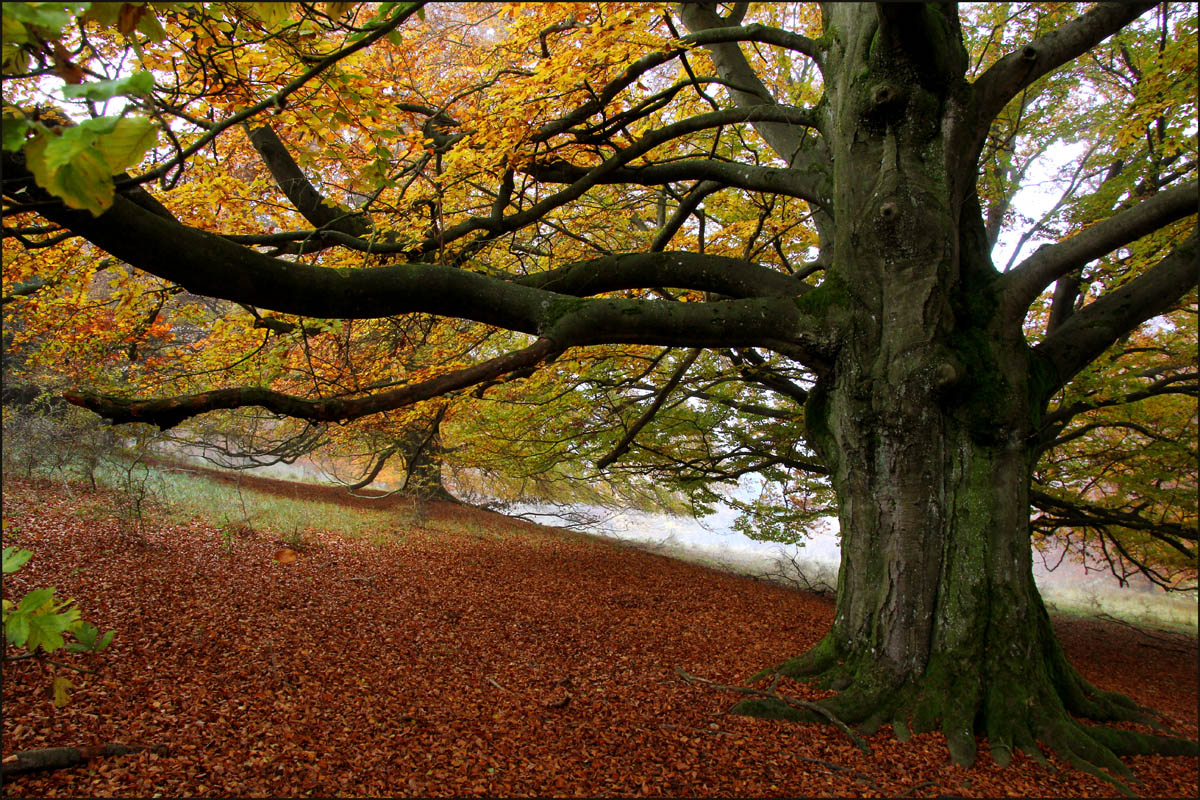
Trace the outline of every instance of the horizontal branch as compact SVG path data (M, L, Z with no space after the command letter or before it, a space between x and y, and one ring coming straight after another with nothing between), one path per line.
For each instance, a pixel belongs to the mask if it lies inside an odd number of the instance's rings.
M541 362L561 350L549 339L540 339L529 347L488 360L479 364L394 390L362 398L309 400L265 389L251 387L218 390L177 397L141 400L69 391L63 395L68 402L88 409L116 423L142 422L155 425L164 430L174 427L189 418L209 411L257 406L282 415L313 421L348 421L410 405L468 387Z
M772 296L796 297L812 288L790 276L769 268L740 259L681 251L658 252L617 254L565 265L556 269L518 278L513 283L580 297L628 289L650 287L692 288L737 298Z
M1147 519L1135 513L1100 506L1080 501L1062 499L1031 488L1030 497L1031 505L1052 516L1055 525L1061 527L1097 527L1114 526L1142 532L1171 547L1190 559L1195 559L1197 555L1195 545L1198 540L1197 528L1177 523Z
M1056 435L1076 416L1087 411L1108 407L1129 405L1149 398L1172 394L1180 394L1197 397L1200 374L1193 372L1164 377L1143 389L1123 395L1094 401L1080 401L1057 409L1043 417L1043 430L1047 432L1044 436L1046 447L1053 442Z
M795 197L825 208L832 208L827 178L819 173L791 168L780 168L696 158L613 170L604 175L597 183L610 184L616 183L655 186L685 181L700 180L711 181L725 186L759 192ZM559 161L532 165L523 171L539 181L569 183L583 178L591 169Z
M35 186L18 154L3 153L7 191L39 201L39 213L140 270L173 282L198 295L224 299L273 311L321 318L366 319L416 312L466 319L554 340L560 347L604 343L631 343L695 347L759 346L786 350L791 357L823 364L834 337L817 314L802 314L791 296L771 295L702 303L679 303L611 298L583 299L488 275L440 265L410 264L358 269L332 269L272 258L214 235L160 217L117 195L111 208L98 217L70 209ZM678 287L702 290L733 288L729 279L713 284L725 261L709 260L704 269L681 269L668 253L634 257L659 259L660 268L672 270ZM634 289L634 273L626 271L618 283ZM741 270L746 262L729 262L724 269ZM641 281L643 288L654 288L658 275L655 281ZM765 277L751 266L747 274ZM615 268L620 262L596 262Z

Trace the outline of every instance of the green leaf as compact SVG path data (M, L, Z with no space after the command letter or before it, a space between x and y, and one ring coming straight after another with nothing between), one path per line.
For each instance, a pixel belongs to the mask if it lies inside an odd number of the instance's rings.
M63 634L69 626L69 616L65 614L53 614L30 615L29 620L29 634L25 647L32 652L40 646L47 654L63 648L65 644Z
M67 130L59 137L46 132L42 132L25 146L26 164L38 185L64 201L69 207L88 210L97 217L111 206L114 194L114 188L109 167L101 151L91 146L92 137L84 124ZM98 124L102 120L89 120Z
M4 620L4 632L6 640L10 643L19 646L24 646L27 640L30 631L29 624L29 615L18 613L12 613Z
M99 216L111 207L115 192L110 170L103 156L98 150L90 149L80 154L73 161L59 169L55 181L55 191L69 207L88 210L95 216Z
M92 649L99 631L94 625L86 622L81 622L77 627L73 634L80 644L86 649Z
M34 125L29 120L21 119L16 116L6 116L2 122L2 128L4 128L4 149L13 152L22 149L25 144L25 135Z
M18 606L18 613L32 614L43 607L48 603L52 602L55 589L54 587L44 587L31 591L23 597Z
M290 4L281 2L267 2L265 3L252 3L251 6L254 12L262 21L267 28L273 29L290 19L291 13Z
M109 168L110 174L117 174L140 162L146 153L156 145L158 138L158 130L152 118L138 115L120 119L111 133L99 137L97 144L99 151Z
M153 75L147 71L140 71L129 76L113 80L98 81L63 86L63 96L69 99L80 98L96 101L108 100L116 96L148 96L154 87Z
M99 642L95 647L94 650L98 652L103 650L109 646L113 640L115 635L115 630L110 629L102 636Z
M121 117L117 116L106 116L85 120L78 125L78 128L100 135L111 133L115 128Z
M28 562L33 554L30 550L19 550L14 546L10 546L3 549L3 563L2 568L3 574L9 574L18 570Z
M70 702L69 690L75 687L74 683L70 679L63 676L59 676L54 678L53 684L54 702L55 707L61 708Z
M83 125L64 129L61 133L50 138L45 150L44 155L46 166L52 175L61 167L69 163L94 144L96 134L87 126ZM97 123L101 120L92 120Z
M27 27L20 22L10 18L7 13L3 15L2 26L2 45L0 45L0 60L5 73L14 73L18 74L27 71L31 57L30 51L20 46L31 42L31 35ZM3 8L7 11L10 4L3 4Z
M157 43L166 40L166 33L153 11L148 8L146 13L141 16L136 25L136 29L145 35L152 41Z
M4 2L3 7L3 15L19 22L43 28L56 34L62 31L70 22L70 11L76 11L83 10L79 7L87 8L91 4L67 3L42 3Z

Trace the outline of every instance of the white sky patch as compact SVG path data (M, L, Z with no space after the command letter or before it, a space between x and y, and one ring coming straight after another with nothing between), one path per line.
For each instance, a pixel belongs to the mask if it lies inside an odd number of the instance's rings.
M1013 198L1012 207L1021 216L1034 220L1034 224L1053 208L1060 198L1062 189L1057 180L1060 170L1083 155L1088 146L1086 142L1065 143L1060 141L1052 145L1030 166L1022 187ZM993 263L1001 270L1010 260L1025 228L1019 225L1001 234L992 253ZM1034 235L1024 245L1014 262L1014 266L1042 245L1052 243L1052 239Z

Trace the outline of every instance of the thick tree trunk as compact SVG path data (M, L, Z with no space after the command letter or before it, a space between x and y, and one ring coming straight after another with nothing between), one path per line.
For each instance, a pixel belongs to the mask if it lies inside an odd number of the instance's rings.
M821 305L841 330L839 355L821 377L806 406L809 441L827 461L839 500L842 554L835 625L818 647L776 669L788 676L816 676L840 693L821 705L844 721L871 730L890 722L899 736L941 727L956 762L969 765L976 757L976 733L986 734L994 758L1006 764L1015 746L1040 759L1037 739L1093 774L1103 767L1127 776L1114 752L1191 752L1195 745L1078 724L1070 713L1100 720L1149 720L1126 698L1096 691L1066 663L1033 581L1028 516L1033 452L1028 443L1045 400L1023 331L1000 324L983 219L975 199L974 160L962 133L971 101L956 18L934 6L878 7L878 16L848 4L828 5L825 37L834 44L826 61L827 127L833 130L837 237L825 284L802 301ZM743 701L735 710L762 716L821 721L817 715L765 699Z

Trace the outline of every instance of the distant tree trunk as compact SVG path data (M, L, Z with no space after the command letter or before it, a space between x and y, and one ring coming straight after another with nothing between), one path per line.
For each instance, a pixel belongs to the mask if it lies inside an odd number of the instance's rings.
M440 427L446 411L444 406L425 425L414 425L405 431L400 442L400 451L404 459L405 473L404 491L421 499L456 500L445 487L442 480L443 451Z

